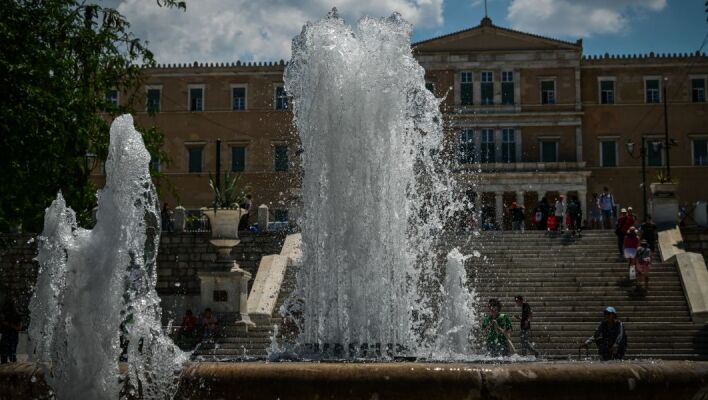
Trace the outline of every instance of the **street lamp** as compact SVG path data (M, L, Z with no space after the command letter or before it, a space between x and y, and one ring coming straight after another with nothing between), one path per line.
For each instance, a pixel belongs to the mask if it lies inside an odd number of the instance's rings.
M646 221L647 211L647 197L646 174L646 158L647 154L646 139L642 136L641 146L639 149L639 153L638 157L641 158L642 172L642 182L643 206L643 217ZM630 138L625 144L627 151L632 158L638 158L634 154L635 144ZM656 143L652 143L653 145Z
M664 120L665 136L665 140L664 147L666 158L666 178L668 182L671 182L670 158L669 156L670 150L669 129L667 105L667 93L668 77L665 76L663 80L664 80L662 87L663 91Z

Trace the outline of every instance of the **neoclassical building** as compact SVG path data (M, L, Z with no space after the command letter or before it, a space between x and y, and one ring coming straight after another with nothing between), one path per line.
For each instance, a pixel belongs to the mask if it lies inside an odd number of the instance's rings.
M632 205L641 213L641 143L646 143L647 182L654 181L666 163L664 96L667 100L668 130L672 145L668 154L673 176L679 180L680 202L687 204L708 198L708 106L705 96L708 60L705 54L657 54L584 56L582 41L568 42L504 28L485 18L476 27L412 44L414 54L426 71L426 86L443 100L442 106L448 138L455 147L460 178L498 221L505 221L505 210L513 200L532 209L542 197L554 198L560 193L578 195L585 209L592 195L608 185L621 206ZM256 203L268 203L276 219L294 218L298 188L298 142L283 85L284 61L273 63L247 63L164 65L146 71L145 102L136 118L143 126L158 125L165 134L165 148L172 162L159 168L172 189L163 188L163 197L173 205L179 203L190 209L210 204L212 194L208 186L208 172L215 170L215 139L221 139L222 168L241 173L253 193ZM111 93L117 102L122 94Z

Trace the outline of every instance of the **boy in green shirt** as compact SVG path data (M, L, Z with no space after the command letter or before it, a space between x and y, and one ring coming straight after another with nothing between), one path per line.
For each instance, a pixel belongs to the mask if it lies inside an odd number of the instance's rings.
M512 324L510 319L507 315L500 312L501 308L501 304L498 300L493 298L488 303L489 315L485 317L482 323L482 329L486 336L486 344L489 355L493 357L504 356L509 356L513 346L510 342L509 336L512 329Z

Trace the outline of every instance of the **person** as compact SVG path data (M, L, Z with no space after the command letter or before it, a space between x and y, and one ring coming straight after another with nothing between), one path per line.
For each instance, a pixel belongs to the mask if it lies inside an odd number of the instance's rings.
M534 210L534 216L533 220L534 226L536 230L541 230L545 229L545 222L544 215L542 211L540 206L537 206Z
M167 202L164 202L163 205L161 212L162 230L164 231L171 232L173 229L173 222L171 218L172 214L172 210L169 207Z
M507 315L501 312L501 304L497 299L493 298L488 301L488 308L489 314L483 319L482 326L482 330L486 335L486 344L489 355L493 357L504 356L510 355L513 347L509 338L512 328L511 321Z
M547 227L548 232L552 232L557 230L558 226L557 217L556 219L555 212L555 208L551 208L548 217L546 225Z
M610 306L604 310L604 319L591 337L587 339L581 347L587 347L590 343L595 342L598 347L598 353L602 361L613 360L621 360L624 356L627 346L627 336L622 322L616 318L616 312L615 308Z
M247 212L242 215L239 221L239 225L238 230L248 230L249 221L253 203L251 194L246 194L246 195L243 201L240 205L241 209L247 210Z
M179 342L186 348L192 348L195 343L198 336L197 330L198 328L198 322L197 318L193 313L191 309L187 309L180 325L178 333Z
M623 243L623 248L624 256L628 261L628 266L634 265L635 261L636 254L640 243L639 237L637 233L636 228L632 226L627 232L624 238Z
M591 229L600 229L602 225L602 210L599 205L598 193L593 193L593 198L591 204L591 209L590 213L591 221Z
M211 308L206 308L201 322L202 327L203 337L205 339L211 338L215 336L218 323L217 319L213 314Z
M568 211L569 221L569 229L575 234L578 229L579 229L580 225L579 220L581 215L581 207L578 198L574 196L570 200L567 207Z
M2 311L2 315L0 318L0 364L12 363L17 362L16 352L19 341L19 333L22 329L21 317L14 307L9 301L4 304Z
M517 231L521 231L523 234L524 228L524 222L525 218L524 211L523 207L518 206L516 202L513 202L511 207L512 219L512 229Z
M646 241L649 248L652 252L655 251L655 246L657 235L657 226L653 223L651 215L647 214L644 222L640 226L640 233L641 239Z
M624 256L624 238L627 233L629 229L634 223L633 219L629 219L626 208L622 208L620 212L620 217L617 219L615 233L617 236L618 250L621 258Z
M549 213L550 207L546 198L547 197L542 197L541 201L539 206L542 213L542 224L541 229L545 230L547 227L546 223Z
M637 274L637 287L645 292L648 290L649 275L652 259L652 251L646 240L642 239L640 243L640 246L637 250L635 258L635 266ZM639 283L643 281L643 284Z
M521 316L513 316L520 321L520 331L521 351L521 355L525 356L528 351L536 357L539 357L539 352L535 350L531 342L530 334L532 313L530 305L524 301L523 296L517 295L515 298L515 302L517 306L521 307Z
M615 200L613 196L609 191L609 189L606 185L603 189L603 193L599 197L597 203L601 210L602 218L605 229L610 229L611 225L613 211L615 207Z
M564 218L566 213L566 203L563 195L560 195L558 199L557 197L555 203L554 209L555 207L555 215L557 223L557 230L563 231L565 220L564 222Z

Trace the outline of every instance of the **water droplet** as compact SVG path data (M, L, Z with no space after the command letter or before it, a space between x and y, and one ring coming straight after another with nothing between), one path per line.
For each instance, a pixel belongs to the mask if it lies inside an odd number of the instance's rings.
M36 376L32 376L30 380L32 383L35 383L37 380Z
M481 254L479 251L475 250L474 252L473 250L473 256L477 258L478 258L482 255Z
M174 285L176 287L180 287L181 285L181 283L179 282L175 282Z

